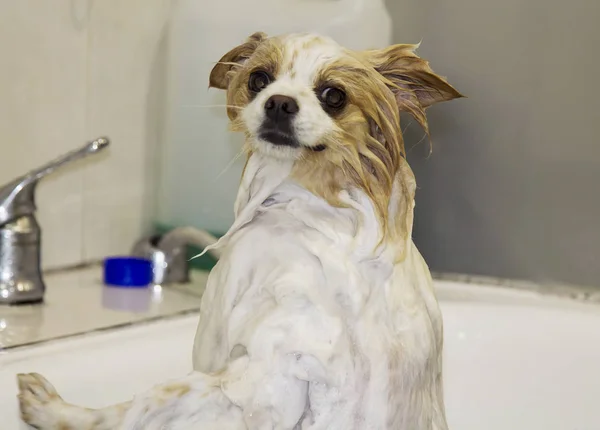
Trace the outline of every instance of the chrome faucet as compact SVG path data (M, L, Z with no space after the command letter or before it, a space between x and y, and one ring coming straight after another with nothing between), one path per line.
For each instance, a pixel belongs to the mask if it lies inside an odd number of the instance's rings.
M153 274L153 284L164 285L189 282L189 275L190 267L186 255L186 245L194 245L202 249L217 242L217 238L205 231L190 226L176 228L163 235L159 235L143 238L136 243L131 251L133 256L145 258L152 262ZM217 261L221 256L221 249L212 249L208 251Z
M35 202L35 192L38 181L59 168L71 162L100 151L109 145L109 140L105 138L98 138L79 149L68 153L43 166L28 173L0 187L0 304L12 304L33 303L43 301L45 288L41 272L40 263L41 230L35 218L36 207Z

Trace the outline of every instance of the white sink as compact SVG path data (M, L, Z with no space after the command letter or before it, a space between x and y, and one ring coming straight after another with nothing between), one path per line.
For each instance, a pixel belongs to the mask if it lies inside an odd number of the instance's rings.
M131 399L135 393L146 390L159 382L188 373L191 369L192 344L198 316L192 315L119 329L114 331L61 340L31 347L8 351L0 355L0 417L4 418L0 427L4 430L29 428L20 422L16 398L16 373L35 371L44 375L55 385L64 399L70 402L91 407L101 407Z
M599 430L600 424L600 306L541 296L516 290L438 282L438 289L445 320L445 383L448 418L451 430ZM48 377L67 401L91 407L99 407L130 399L134 393L144 390L159 382L186 374L191 368L191 349L196 326L196 316L186 316L133 327L54 342L0 353L0 415L3 419L2 428L7 430L25 428L19 421L17 407L15 373L38 371Z

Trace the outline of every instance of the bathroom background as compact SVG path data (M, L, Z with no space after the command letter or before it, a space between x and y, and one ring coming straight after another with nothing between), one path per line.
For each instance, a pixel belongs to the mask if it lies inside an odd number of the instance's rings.
M531 280L543 283L599 285L600 201L600 148L597 125L600 120L598 77L600 73L600 4L594 1L508 0L497 2L470 0L388 0L387 6L392 18L394 42L422 42L419 54L469 98L430 109L433 153L416 125L407 127L406 143L419 186L414 238L434 271ZM215 142L199 140L182 149L203 157L170 170L164 166L171 150L165 113L167 20L175 0L88 0L18 1L0 0L0 184L98 136L107 134L113 143L110 149L89 162L83 161L41 182L38 192L39 220L43 230L43 264L45 268L65 267L128 252L137 239L153 230L189 223L215 231L232 220L230 197L204 201L199 196L209 188L228 197L234 193L237 163L218 181L195 167L211 161L218 172L226 169L229 161L213 157ZM212 46L210 39L197 41L197 50ZM210 111L197 109L199 127Z

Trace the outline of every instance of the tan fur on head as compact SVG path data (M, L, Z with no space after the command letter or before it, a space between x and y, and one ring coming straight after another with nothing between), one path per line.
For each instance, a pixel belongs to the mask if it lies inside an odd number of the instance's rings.
M428 62L417 56L415 52L419 45L399 44L380 50L365 51L364 56L386 80L388 85L395 95L399 110L410 113L419 123L425 131L429 132L425 112L426 108L436 103L464 97L443 78L433 72Z
M245 61L252 56L261 42L267 38L266 34L261 32L257 32L248 37L246 42L234 48L223 56L214 67L209 77L209 87L211 87L226 90L231 76L229 72L235 67L239 67Z
M356 188L364 191L372 201L380 218L383 239L397 240L410 234L414 193L414 177L406 162L400 123L400 112L410 113L428 133L425 109L433 104L463 96L441 77L434 73L426 61L415 55L416 45L395 45L384 49L359 52L346 50L328 39L312 35L294 35L267 37L262 33L257 33L225 55L211 72L210 86L227 90L228 112L233 130L246 133L248 151L263 151L276 157L292 157L294 161L293 178L306 188L336 206L341 206L340 191ZM294 127L299 136L300 147L282 149L261 140L258 131L263 117L261 112L266 99L271 93L290 96L298 100L300 111ZM339 112L326 112L319 103L318 92L327 87L335 87L345 91L347 102ZM248 89L249 76L256 70L266 71L274 80L262 93L254 94ZM326 149L316 152L318 146Z

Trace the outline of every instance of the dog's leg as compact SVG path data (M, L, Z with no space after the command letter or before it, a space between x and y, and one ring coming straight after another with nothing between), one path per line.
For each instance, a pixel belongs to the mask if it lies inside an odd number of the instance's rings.
M118 428L131 404L126 403L96 410L78 407L64 402L52 385L42 376L35 373L18 375L19 395L19 401L22 419L28 424L40 430L74 430L78 429L101 430L113 430Z
M308 382L298 379L293 366L302 367L303 361L292 355L286 354L275 364L266 366L263 360L251 361L248 356L236 359L221 371L209 375L194 371L187 376L158 385L148 391L137 396L128 404L95 410L77 407L64 402L49 382L37 374L19 375L20 403L23 421L41 430L150 430L188 428L230 430L274 428L294 428L305 411L308 392Z

